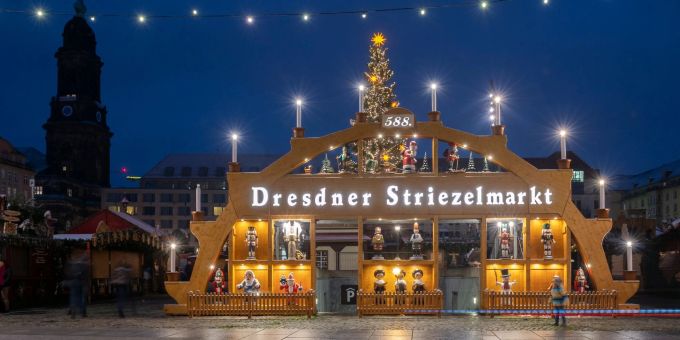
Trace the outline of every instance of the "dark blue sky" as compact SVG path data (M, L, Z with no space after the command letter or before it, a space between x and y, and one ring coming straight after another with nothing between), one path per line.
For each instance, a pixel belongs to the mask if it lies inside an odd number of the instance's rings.
M489 134L486 97L490 78L503 89L507 98L503 118L511 149L523 156L543 156L559 149L554 129L566 123L572 133L568 147L608 174L635 173L680 157L680 140L675 132L680 121L677 108L680 73L680 1L596 0L553 0L546 8L540 0L517 0L494 4L486 13L476 8L430 10L423 18L415 12L371 13L366 21L357 16L313 16L307 24L297 17L261 18L257 13L279 11L316 11L409 6L449 2L377 1L366 5L364 1L175 1L169 6L167 1L87 1L88 14L107 13L186 14L194 7L203 13L246 13L255 15L255 25L247 26L242 19L150 19L143 26L126 17L99 17L93 25L98 41L98 54L103 58L102 97L109 110L109 125L115 134L112 141L112 172L126 165L132 173L142 174L170 152L230 152L227 134L237 128L244 137L240 153L287 152L294 119L293 97L300 95L306 100L303 121L308 136L319 136L345 127L357 109L356 86L366 68L370 35L377 31L385 33L401 106L411 109L423 120L430 105L427 84L434 79L440 84L439 107L446 125L480 134ZM0 134L18 146L34 146L44 151L44 132L41 127L49 114L49 100L56 92L56 64L53 55L61 43L61 32L69 16L49 14L42 20L17 14L0 14L0 73L3 77L0 86ZM47 10L72 11L72 0L41 2ZM0 0L0 7L28 9L39 2Z

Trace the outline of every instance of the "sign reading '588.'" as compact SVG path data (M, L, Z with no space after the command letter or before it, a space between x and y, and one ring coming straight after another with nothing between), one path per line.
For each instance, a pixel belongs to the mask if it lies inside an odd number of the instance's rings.
M390 113L382 115L382 127L389 128L403 128L414 127L415 119L414 114L388 114Z

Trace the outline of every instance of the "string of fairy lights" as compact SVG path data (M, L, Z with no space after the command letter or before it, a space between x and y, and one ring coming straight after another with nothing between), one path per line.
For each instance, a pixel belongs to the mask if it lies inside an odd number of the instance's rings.
M510 0L463 0L448 3L419 6L386 7L382 8L360 8L341 10L317 11L288 11L253 13L217 12L204 12L197 8L189 8L185 14L152 14L140 12L132 13L98 12L94 11L85 16L89 21L94 22L101 18L131 18L139 24L145 24L153 20L162 19L197 19L201 18L210 19L239 19L250 25L254 24L258 19L274 18L278 17L299 18L304 22L309 22L314 17L337 16L357 16L366 21L371 15L405 12L411 12L423 17L432 11L459 8L478 8L484 12L496 5ZM28 16L43 20L50 16L68 16L73 15L73 11L50 10L43 7L37 7L32 9L22 9L0 8L0 14L11 14ZM536 0L546 6L550 4L550 0Z

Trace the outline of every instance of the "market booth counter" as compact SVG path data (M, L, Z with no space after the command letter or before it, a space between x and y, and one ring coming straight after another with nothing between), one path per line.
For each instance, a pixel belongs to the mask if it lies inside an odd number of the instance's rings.
M230 233L231 252L227 298L247 293L237 288L249 270L260 282L259 294L249 294L236 312L225 311L232 305L225 299L212 304L210 308L244 315L297 313L304 305L305 313L314 308L315 271L314 221L326 219L356 219L358 229L358 310L360 314L402 314L421 310L439 313L443 309L439 277L440 259L479 269L479 293L482 309L496 308L489 296L502 293L504 297L533 293L545 294L553 276L560 275L568 288L571 277L570 239L574 241L588 270L590 284L597 294L609 294L611 303L621 307L637 290L639 282L613 281L601 243L613 224L609 218L585 219L571 200L572 169L539 170L507 149L507 138L498 127L488 136L474 135L444 126L437 115L429 115L430 121L416 121L413 112L397 107L387 111L382 117L408 117L408 125L394 126L366 121L365 115L358 115L354 126L317 138L304 137L300 127L291 141L291 151L258 173L241 173L238 166L231 166L227 177L230 192L227 206L216 222L193 221L190 229L199 241L200 249L190 282L166 282L166 290L178 303L164 307L168 314L187 314L189 297L202 296L211 277L210 267ZM454 245L462 231L455 228L444 232L447 238L446 256L439 256L439 221L474 218L482 228L463 229L462 233L475 236L479 229L480 246ZM450 172L441 172L438 159L440 142L448 144L447 156L462 150L472 159L472 153L484 156L486 166L480 171L474 164L462 171L454 161ZM376 141L401 143L404 168L399 155L399 167L380 165L394 161L395 156L372 154L373 150L382 150ZM428 163L414 160L418 143L430 147ZM251 225L257 233L258 245L251 257L247 238ZM382 230L382 246L373 247L373 237L379 225ZM311 163L317 157L324 157L320 173L315 173ZM338 169L333 168L326 153L337 153ZM293 285L283 283L282 277L293 273ZM377 276L382 274L383 289L376 289ZM303 288L301 293L291 294L297 285ZM421 236L413 238L416 223ZM199 298L197 303L205 304L208 298Z

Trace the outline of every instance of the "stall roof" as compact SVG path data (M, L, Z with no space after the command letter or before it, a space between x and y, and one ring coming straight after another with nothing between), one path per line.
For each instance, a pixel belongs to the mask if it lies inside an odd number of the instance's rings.
M116 212L106 209L100 211L89 217L82 223L69 231L65 234L93 234L97 232L97 228L101 222L104 222L108 228L108 231L126 230L134 228L140 229L150 234L154 234L157 230L150 225L132 216L125 213Z
M53 239L58 240L89 240L92 238L92 234L55 234L54 236L53 234Z

